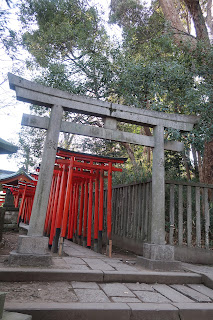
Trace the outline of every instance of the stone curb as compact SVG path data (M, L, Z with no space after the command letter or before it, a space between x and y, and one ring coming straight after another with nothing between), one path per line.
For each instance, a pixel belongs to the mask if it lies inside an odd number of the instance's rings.
M30 314L33 316L33 320L50 320L73 319L96 320L96 319L109 320L137 320L141 319L146 320L152 320L154 319L163 320L213 320L213 304L201 303L188 303L184 304L182 303L164 304L142 303L63 303L26 303L22 304L14 303L13 304L7 303L6 308L7 311L12 311Z
M202 282L202 278L200 275L193 273L171 272L166 272L168 273L162 272L126 272L124 273L120 272L108 271L104 271L103 276L104 274L104 278L103 282L138 282L150 284L154 283L167 284L185 284L189 283L190 284L194 283L198 284Z
M109 271L93 270L87 271L81 270L83 271L71 270L73 271L62 269L38 269L36 268L32 269L26 268L20 269L6 268L0 270L0 281L7 282L13 282L11 281L19 282L42 281L63 281L100 282L105 282L103 283L112 282L144 282L148 284L154 283L169 284L198 284L202 282L202 276L198 274L192 273L170 272L129 272Z
M24 282L37 281L44 282L49 281L47 282L56 281L73 281L90 282L94 281L95 282L103 282L103 272L99 270L96 271L92 270L90 272L84 271L69 271L62 269L54 269L50 270L44 269L25 269L19 270L15 269L11 270L7 269L0 269L0 281L5 282Z

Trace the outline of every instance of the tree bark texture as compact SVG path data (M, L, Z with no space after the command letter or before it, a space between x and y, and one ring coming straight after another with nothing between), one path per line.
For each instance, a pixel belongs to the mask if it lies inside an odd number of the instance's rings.
M197 39L200 40L205 41L209 46L210 44L207 28L205 22L205 21L201 8L199 1L200 0L184 0L190 12L193 19L194 24L196 32Z
M188 34L183 25L178 14L177 7L176 9L174 0L159 0L159 3L165 16L166 20L170 21L172 27L174 32L174 39L177 44L177 45L181 45L185 44L186 45L190 42L191 46L194 47L195 45L195 39Z
M204 151L203 164L203 182L209 184L213 184L213 140L210 141L205 143Z

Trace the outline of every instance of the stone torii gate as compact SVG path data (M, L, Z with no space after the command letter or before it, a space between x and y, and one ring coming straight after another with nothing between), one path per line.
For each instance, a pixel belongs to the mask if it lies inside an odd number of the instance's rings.
M169 260L172 264L174 261L174 253L171 246L165 245L165 180L164 157L164 150L170 150L179 152L183 150L183 144L180 142L164 140L164 128L171 128L186 132L192 130L194 124L198 121L198 117L175 114L171 114L132 107L107 102L87 97L72 94L56 89L48 87L23 79L12 74L9 74L9 80L10 88L16 91L16 96L18 100L42 106L51 107L51 113L50 118L24 114L22 120L22 125L45 129L47 130L38 184L35 196L28 233L27 237L19 237L19 243L17 251L11 258L11 261L20 260L22 256L25 261L30 254L35 259L36 254L39 258L46 256L47 242L48 240L43 237L43 232L46 213L58 142L59 133L63 132L124 142L140 145L152 147L153 151L152 192L151 238L149 244L144 244L143 249L144 263L148 266L158 260L162 261ZM62 121L63 110L71 112L86 114L104 118L104 128L95 127L91 125L85 125ZM153 136L146 136L117 130L117 121L125 122L153 128Z

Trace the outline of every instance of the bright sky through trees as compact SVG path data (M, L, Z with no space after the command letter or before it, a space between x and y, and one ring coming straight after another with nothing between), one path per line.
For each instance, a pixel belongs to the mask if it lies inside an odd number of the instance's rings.
M0 46L0 61L1 65L0 80L0 137L15 144L19 143L18 142L18 132L20 131L22 114L25 113L29 113L29 104L16 101L14 91L10 90L7 78L7 73L12 72L16 74L16 70L19 70L23 67L24 63L25 56L19 56L20 60L12 61L5 53L4 49ZM13 28L16 24L18 30L18 23L16 15L17 11L16 6L17 1L13 0L11 5L13 8L9 9L6 5L6 1L0 0L1 8L7 10L11 11L9 22ZM97 7L103 15L103 19L107 22L108 18L110 4L111 0L92 0L91 4L97 5ZM8 155L0 155L0 169L15 171L19 169L14 159L8 159ZM119 33L120 31L118 26L110 26L106 29L112 36L114 35L119 37ZM30 73L26 73L22 76L30 79L31 75Z

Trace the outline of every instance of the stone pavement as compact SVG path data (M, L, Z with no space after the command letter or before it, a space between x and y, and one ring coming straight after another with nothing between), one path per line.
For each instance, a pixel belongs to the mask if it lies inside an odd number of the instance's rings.
M96 319L141 319L149 320L153 319L160 320L194 320L213 319L213 268L183 264L183 272L156 272L143 269L135 264L134 259L110 258L86 249L66 240L64 248L65 255L61 258L53 254L53 265L50 269L40 268L11 268L1 265L0 272L0 291L4 290L7 294L5 305L6 310L25 313L33 316L33 320L42 319L48 320L75 319L89 320Z

